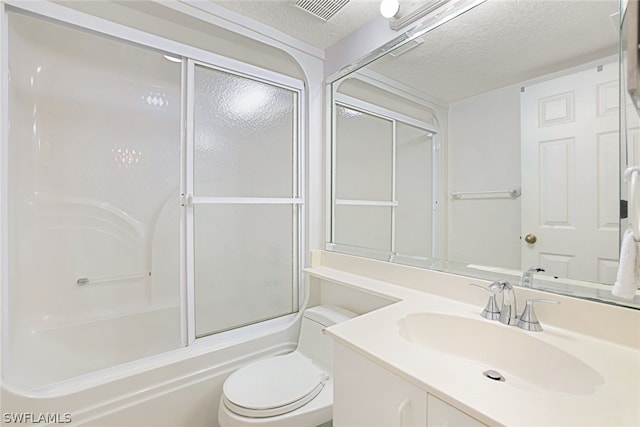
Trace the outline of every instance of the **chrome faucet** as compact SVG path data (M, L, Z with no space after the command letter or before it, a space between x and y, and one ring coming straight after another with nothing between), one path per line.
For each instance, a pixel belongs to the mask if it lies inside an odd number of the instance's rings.
M522 278L521 285L526 288L532 288L533 286L533 275L538 272L542 272L546 271L543 268L533 267L528 270L524 272L523 273Z
M526 301L526 305L521 316L517 315L515 292L512 285L506 281L496 281L485 287L471 283L469 285L481 288L490 293L490 297L485 307L482 312L482 317L491 320L498 320L502 323L508 325L515 325L522 329L529 331L542 331L543 329L538 320L535 312L533 308L533 303L540 302L559 304L559 301L544 299L530 299ZM502 292L502 305L500 310L497 309L496 295ZM536 269L530 269L531 274L537 271L531 271Z
M489 286L489 289L502 293L503 298L499 318L498 320L502 323L508 325L515 325L518 316L517 315L516 299L513 287L510 283L506 281L494 282Z

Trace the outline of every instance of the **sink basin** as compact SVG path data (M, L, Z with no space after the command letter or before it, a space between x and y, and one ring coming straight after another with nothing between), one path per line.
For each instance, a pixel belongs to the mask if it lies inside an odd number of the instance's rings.
M481 318L476 319L439 313L413 313L399 320L399 333L404 338L422 349L454 357L456 361L475 365L484 370L495 370L502 374L506 383L522 387L580 395L591 394L597 386L604 383L603 376L579 359L561 349L536 338L535 333L527 332L512 326L508 326Z

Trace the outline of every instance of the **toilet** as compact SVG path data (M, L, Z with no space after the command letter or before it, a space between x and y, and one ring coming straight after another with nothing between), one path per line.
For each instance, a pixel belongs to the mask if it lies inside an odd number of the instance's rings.
M333 396L332 359L332 340L321 332L324 328L355 317L354 313L336 306L321 305L304 310L298 348L290 354L272 357L251 363L239 369L229 376L223 386L223 394L219 403L218 418L221 427L264 426L293 427L314 427L322 425L331 425Z

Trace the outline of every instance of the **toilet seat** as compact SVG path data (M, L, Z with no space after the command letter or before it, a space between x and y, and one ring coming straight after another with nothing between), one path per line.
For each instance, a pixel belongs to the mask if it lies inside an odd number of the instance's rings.
M295 410L305 405L320 393L330 376L316 367L308 358L297 351L286 355L273 357L247 365L233 373L225 382L223 388L223 402L228 409L239 415L255 418L265 418L284 414Z

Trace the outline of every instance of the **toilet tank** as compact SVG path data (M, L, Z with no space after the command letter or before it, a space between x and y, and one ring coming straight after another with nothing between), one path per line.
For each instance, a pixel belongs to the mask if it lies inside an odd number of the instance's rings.
M305 309L303 316L298 348L297 350L310 359L319 367L328 373L332 373L333 347L333 340L322 332L325 328L352 318L356 317L357 314L337 306L327 305L321 305Z

